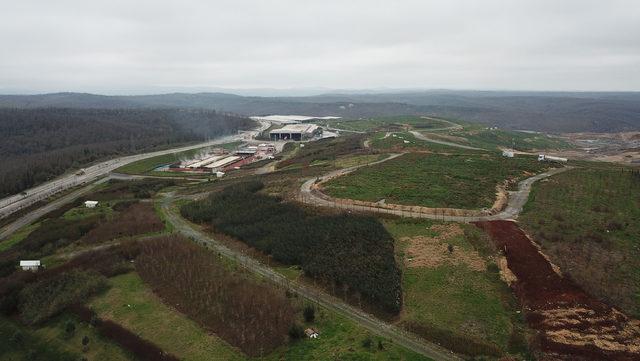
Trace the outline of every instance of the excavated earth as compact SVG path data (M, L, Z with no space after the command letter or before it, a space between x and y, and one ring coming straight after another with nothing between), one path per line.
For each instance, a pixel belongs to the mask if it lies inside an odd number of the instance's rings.
M541 360L618 360L623 361L640 360L640 321L632 319L615 309L589 295L573 282L562 276L556 266L551 263L514 221L493 221L479 222L475 224L488 233L497 247L504 253L508 267L516 278L511 284L524 309L527 321L531 328L537 331L539 336L534 345Z

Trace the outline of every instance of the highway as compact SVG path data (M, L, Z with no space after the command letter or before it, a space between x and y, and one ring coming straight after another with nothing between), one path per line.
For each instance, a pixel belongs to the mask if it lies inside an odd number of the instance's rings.
M161 203L161 207L166 216L167 221L171 223L176 231L196 242L203 244L223 256L234 260L244 268L289 290L308 300L337 313L353 321L373 333L391 340L396 344L400 345L410 350L434 360L453 361L463 360L459 356L444 348L421 338L396 326L383 321L357 308L351 306L337 298L296 281L291 281L268 266L240 252L229 248L209 236L186 221L172 210L171 205L176 199L172 193L167 193Z
M209 141L192 145L174 148L147 153L126 156L102 162L85 168L83 174L66 174L52 181L47 182L25 191L26 195L20 194L7 197L0 200L0 218L3 218L21 209L29 206L37 202L48 198L60 192L79 185L90 183L116 169L127 164L144 159L203 147L243 140L247 135L251 137L255 133L268 128L268 124L261 123L258 129L246 132L246 134L233 135L222 137Z

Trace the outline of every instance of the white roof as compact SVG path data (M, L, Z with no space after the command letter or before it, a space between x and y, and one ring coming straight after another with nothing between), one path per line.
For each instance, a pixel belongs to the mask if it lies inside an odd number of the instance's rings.
M21 260L20 262L20 266L40 266L40 260Z
M97 205L98 203L98 201L94 201L88 200L83 203L86 205Z
M318 128L318 126L314 124L293 124L291 125L287 125L279 129L272 130L270 133L276 134L281 133L311 133Z
M224 158L212 163L205 166L207 168L214 168L221 167L234 162L242 158L235 156L228 156Z

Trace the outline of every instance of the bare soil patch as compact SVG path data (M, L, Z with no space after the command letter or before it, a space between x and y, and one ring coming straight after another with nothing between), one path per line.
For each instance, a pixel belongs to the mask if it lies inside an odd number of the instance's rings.
M632 319L615 309L589 295L573 282L555 271L548 260L519 227L516 223L509 221L492 221L490 222L478 222L477 226L485 230L492 238L497 247L503 251L508 263L508 267L518 280L511 285L525 310L527 321L532 328L538 331L539 337L537 344L543 360L622 360L627 361L640 359L640 321Z
M446 240L455 237L462 236L464 233L461 227L455 223L450 225L435 225L429 228L439 234L433 237L426 236L408 237L403 239L409 243L406 251L405 262L408 268L426 267L429 268L434 268L444 264L457 265L463 264L475 271L486 271L486 261L475 251L464 250L457 246L451 246L451 251Z

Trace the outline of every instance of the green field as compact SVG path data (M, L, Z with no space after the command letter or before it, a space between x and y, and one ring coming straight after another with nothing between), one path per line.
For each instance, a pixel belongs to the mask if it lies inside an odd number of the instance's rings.
M506 353L517 354L527 354L524 320L517 312L517 301L506 284L499 277L493 258L494 254L489 241L478 229L471 225L448 224L426 220L385 220L385 225L397 241L396 250L399 259L404 259L403 274L404 306L400 321L403 326L422 334L425 338L438 342L446 347L474 356L485 355L500 356ZM416 258L417 250L410 248L413 237L427 237L429 246L421 249L425 262ZM456 248L451 254L447 249L448 244ZM486 267L482 269L482 261Z
M115 170L115 172L127 174L148 174L158 167L176 162L182 159L192 157L199 152L208 149L216 147L227 149L234 149L243 142L232 142L213 146L199 148L177 153L173 153L149 158L134 162L123 166ZM180 173L152 172L156 175L165 175L180 176Z
M223 360L248 360L248 357L219 338L203 329L185 316L164 304L142 281L135 272L115 277L109 280L111 288L106 293L89 302L101 318L111 319L144 338L157 344L160 348L177 356L183 360L210 360L214 357ZM372 335L351 322L324 309L319 309L316 314L316 320L307 326L313 327L319 331L321 337L315 340L307 339L296 341L261 358L267 360L333 360L337 359L352 360L425 360L427 359L397 346L386 340ZM371 348L363 347L362 341L369 337L372 341ZM378 350L378 340L382 343L384 350Z
M333 128L346 130L367 132L370 131L392 129L397 130L404 127L408 127L414 129L426 129L448 127L450 123L433 118L422 118L418 116L395 116L391 117L385 117L366 119L349 120L348 119L325 120L316 123Z
M612 303L632 315L640 316L640 222L640 175L627 169L600 166L597 168L579 168L556 175L548 180L535 184L520 220L524 227L560 267L589 292Z
M437 208L458 208L469 209L490 208L496 199L496 186L508 179L521 179L526 177L525 172L538 173L544 170L547 165L539 162L532 156L518 156L514 158L506 158L496 154L441 154L407 153L400 157L376 165L361 168L349 174L334 179L324 184L325 192L334 197L376 202L385 199L386 203L423 206Z
M404 152L413 151L425 151L449 153L469 152L468 150L464 150L456 147L429 142L424 140L418 139L412 134L408 132L395 132L392 134L388 134L385 132L379 132L373 134L370 139L372 147L377 150L386 151Z
M498 129L491 129L477 125L471 125L465 124L463 130L450 130L443 132L428 134L432 138L490 150L502 148L512 148L521 151L530 151L540 149L571 149L572 147L569 143L559 138L540 133L523 132Z

